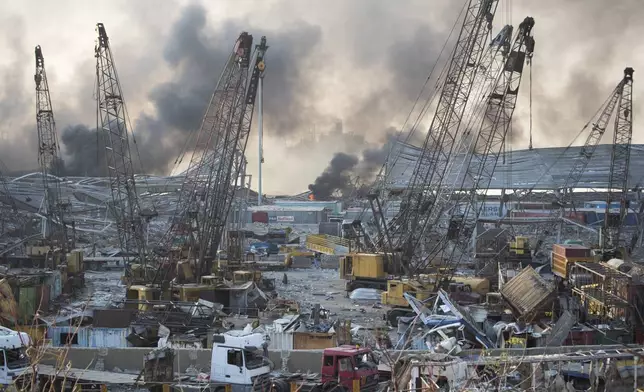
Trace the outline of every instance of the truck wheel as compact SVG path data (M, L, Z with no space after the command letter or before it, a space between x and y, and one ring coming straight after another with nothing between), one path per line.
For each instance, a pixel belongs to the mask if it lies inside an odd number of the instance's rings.
M288 383L284 380L278 379L272 382L270 389L271 392L288 392L290 391L290 387Z

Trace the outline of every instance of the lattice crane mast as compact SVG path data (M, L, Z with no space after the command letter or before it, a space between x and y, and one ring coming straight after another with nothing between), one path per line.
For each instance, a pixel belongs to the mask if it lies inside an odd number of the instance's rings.
M633 68L625 68L622 90L617 103L617 111L615 119L607 200L604 218L604 222L601 239L601 246L604 251L618 251L625 243L622 237L623 232L622 228L628 211L628 180L632 135L632 102ZM611 205L612 201L619 201L619 214L612 213Z
M556 205L560 207L551 209L548 221L553 222L542 228L536 242L533 252L535 254L539 251L547 236L552 234L556 229L558 225L560 229L562 224L561 220L564 216L565 210L572 201L572 189L576 187L582 177L584 172L603 136L618 104L625 91L625 86L630 85L632 80L632 69L627 68L624 72L624 75L593 119L587 123L584 127L585 128L592 124L592 127L580 152L571 169L557 198Z
M449 218L449 228L441 241L430 250L424 260L428 261L446 248L448 240L456 244L446 256L451 261L457 248L461 247L461 257L466 254L470 236L479 218L483 204L478 202L479 193L486 194L488 190L499 160L510 128L519 93L525 63L532 58L534 49L534 39L532 35L534 19L527 16L519 26L517 34L509 49L497 53L502 62L493 61L497 66L490 69L494 76L491 91L487 96L480 122L464 160L464 173L451 189L453 202L449 207L450 211L446 211ZM420 268L426 267L427 261Z
M256 48L254 68L249 78L247 70L249 66L251 49L253 40L251 35L241 35L237 51L240 55L238 65L241 70L240 84L243 88L228 101L230 115L227 121L222 122L222 133L215 144L211 158L217 162L217 168L211 178L208 196L205 201L207 216L200 242L200 272L210 272L212 258L220 247L220 243L226 226L227 220L236 191L240 183L240 176L244 171L246 160L244 155L252 123L259 80L265 69L264 57L267 49L266 38L262 37L260 43ZM233 239L228 249L236 254L241 245Z
M403 249L402 266L409 273L413 273L417 250L425 238L425 232L429 223L436 220L436 212L442 209L441 205L445 203L445 194L441 193L441 189L469 97L472 90L482 55L485 51L485 41L491 29L491 24L498 4L498 0L471 0L466 11L462 27L454 49L434 115L413 173L401 206L400 217L395 218L396 224L392 229L392 237L398 241L393 247Z
M511 25L506 25L500 31L491 41L484 54L478 67L482 73L477 74L477 80L474 84L478 85L476 95L479 95L495 81L511 45L513 28ZM392 244L392 234L389 229L400 226L400 222L405 216L399 213L394 220L386 223L384 206L388 205L392 201L383 198L384 194L378 191L386 186L387 178L381 178L382 183L376 185L368 196L371 208L374 213L375 228L378 230L377 235L372 239L363 234L357 237L365 237L364 249L372 252L381 251L387 252L387 246ZM463 159L462 161L463 165L467 159ZM394 160L398 159L394 156Z
M97 84L97 107L99 131L102 133L105 144L106 158L113 204L111 209L117 226L120 245L124 252L125 264L129 265L129 255L135 252L142 263L146 263L146 249L144 221L139 204L129 143L129 131L127 126L126 109L120 82L116 70L114 60L105 28L102 23L97 23L98 40L95 48Z
M188 235L190 246L189 258L197 260L199 273L209 271L211 262L220 246L220 242L237 186L237 182L245 164L244 154L250 129L259 79L263 74L265 66L264 56L267 49L266 38L262 37L260 44L256 46L254 66L249 76L253 45L253 36L243 31L237 39L212 96L201 125L193 152L180 193L178 205L173 222L163 242L165 244L173 238Z
M38 138L38 154L43 182L44 196L43 204L45 208L46 223L44 230L46 240L57 239L61 241L64 248L75 245L69 243L70 239L65 222L66 211L70 206L69 202L64 203L61 197L61 191L59 181L53 178L56 165L60 162L60 152L49 88L41 46L35 46L35 73L34 77L36 92L36 115Z
M11 208L11 212L6 211L0 204L0 238L5 234L5 224L9 222L15 222L19 214L17 206L13 197L10 190L7 179L4 173L8 172L4 163L0 160L0 194L3 194L5 201L6 199L5 205L6 204ZM20 225L22 226L22 221Z

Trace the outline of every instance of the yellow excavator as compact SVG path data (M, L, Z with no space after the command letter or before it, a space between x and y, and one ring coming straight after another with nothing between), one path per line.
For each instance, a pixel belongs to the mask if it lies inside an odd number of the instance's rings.
M439 287L449 292L460 302L477 302L490 291L490 282L487 278L453 275L452 271L444 269L432 274L424 274L411 278L396 279L396 266L395 255L386 255L382 253L352 253L340 258L339 268L340 278L346 280L345 288L347 292L360 288L370 288L382 290L381 304L390 306L392 309L388 311L386 317L390 324L396 326L398 317L409 315L413 313L403 294L407 293L412 295L421 301L427 300L436 292ZM437 284L438 278L442 281Z
M348 292L360 288L372 288L382 290L387 289L387 281L390 276L392 269L387 257L381 253L351 253L345 256L339 258L339 266L340 278L346 280L345 290Z

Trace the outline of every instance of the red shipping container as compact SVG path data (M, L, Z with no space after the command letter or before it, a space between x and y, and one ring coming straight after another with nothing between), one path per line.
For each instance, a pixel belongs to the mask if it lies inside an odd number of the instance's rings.
M595 345L595 337L596 331L589 329L583 329L585 330L570 331L563 345L565 346L586 345Z
M567 258L583 258L591 256L591 252L590 248L581 245L573 244L553 244L553 252L558 255L563 256Z
M259 211L257 212L253 212L251 216L252 222L255 223L264 223L268 224L269 219L268 218L268 213L264 211Z

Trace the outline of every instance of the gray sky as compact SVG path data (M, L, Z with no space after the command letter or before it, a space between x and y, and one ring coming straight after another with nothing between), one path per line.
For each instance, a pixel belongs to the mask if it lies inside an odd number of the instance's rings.
M36 44L43 48L59 135L64 140L65 160L80 171L96 152L91 150L94 138L76 125L92 129L96 122L93 96L95 23L103 22L107 29L146 171L168 172L189 131L198 125L209 93L213 90L224 59L238 33L244 29L258 38L265 33L270 47L267 53L264 188L267 193L292 193L302 191L322 172L336 151L360 155L363 150L381 145L391 127L400 127L455 21L464 0L306 0L272 1L229 0L187 1L151 0L96 2L64 0L50 1L0 1L0 158L12 169L37 168L33 49ZM533 124L535 146L567 145L613 89L626 65L635 67L635 101L639 97L638 70L644 56L644 27L641 23L644 8L638 0L618 0L610 3L600 0L502 0L494 24L494 32L510 21L516 25L526 16L534 16L536 46L533 71ZM528 85L526 78L515 116L519 118L514 148L527 147ZM257 134L252 133L247 152L251 174L257 171ZM644 142L636 127L634 142ZM639 117L640 105L635 104L635 122Z

